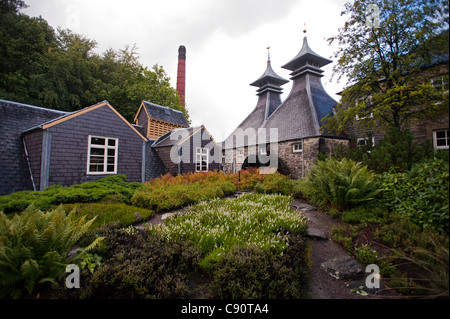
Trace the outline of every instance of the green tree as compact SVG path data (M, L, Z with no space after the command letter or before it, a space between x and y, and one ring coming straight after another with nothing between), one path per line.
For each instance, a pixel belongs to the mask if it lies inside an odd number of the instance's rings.
M349 81L348 87L343 91L341 103L336 107L336 115L327 117L327 128L341 131L350 125L383 131L391 126L399 128L410 120L425 118L432 118L443 112L448 114L448 90L446 94L436 91L422 71L424 67L428 67L447 54L448 62L448 2L443 0L357 0L346 4L342 15L349 15L349 18L336 36L329 38L329 43L338 42L339 48L335 55L338 61L333 70L334 75L345 76ZM379 21L372 20L373 14L370 8L378 8ZM360 121L354 121L358 114Z
M169 78L162 67L156 64L150 69L140 63L136 46L128 46L120 50L109 49L102 54L95 53L96 41L66 29L53 30L43 18L32 18L18 12L27 5L23 1L11 0L0 0L0 98L67 111L74 111L107 99L128 121L132 122L142 99L183 111L188 120L188 112L182 105L175 89L170 86Z
M19 0L0 0L0 15L13 14L17 14L21 8L22 9L28 7L25 3L25 1Z
M33 92L30 86L31 77L35 74L42 72L42 64L47 51L57 47L57 43L56 38L53 30L43 18L31 18L22 14L14 14L10 14L0 15L0 97L20 102L33 104L38 102L35 97L38 92Z

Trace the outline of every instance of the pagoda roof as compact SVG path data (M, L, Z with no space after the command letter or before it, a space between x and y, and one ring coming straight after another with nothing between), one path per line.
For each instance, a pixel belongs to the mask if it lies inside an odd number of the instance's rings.
M313 65L320 68L332 62L332 61L321 56L314 52L309 46L307 40L306 35L303 39L303 45L299 53L289 62L281 67L292 71L296 71L301 67L307 65Z
M265 71L262 76L252 83L249 85L261 88L266 87L264 86L278 87L285 84L289 82L289 81L276 74L274 70L272 68L270 58L267 62L267 67Z

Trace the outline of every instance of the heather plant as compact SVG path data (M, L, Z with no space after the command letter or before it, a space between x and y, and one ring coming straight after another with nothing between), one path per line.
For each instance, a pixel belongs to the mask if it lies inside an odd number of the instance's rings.
M206 172L208 173L185 174L174 177L166 175L146 183L141 189L137 190L131 200L133 205L145 208L154 209L160 211L172 209L194 204L199 202L232 194L237 189L231 180L230 176L215 172Z
M177 214L166 220L164 225L149 225L149 231L160 234L168 240L185 241L191 241L200 248L204 256L200 264L203 270L210 270L214 268L214 264L220 260L226 252L236 246L245 247L255 246L270 254L279 255L283 253L289 245L288 234L305 234L307 229L305 217L297 212L290 210L289 205L293 198L287 196L275 195L245 194L234 200L228 199L222 200L216 199L206 202L202 202L190 208L189 214Z
M255 185L254 190L258 193L270 194L274 194L291 195L293 192L293 188L294 184L289 177L276 172L277 173L266 175L263 180L263 181Z
M25 293L32 294L36 285L48 283L56 284L61 275L65 273L66 261L69 252L94 221L94 219L88 220L84 217L76 218L73 213L66 213L62 207L48 212L37 210L34 206L30 206L23 213L8 217L0 211L0 296L18 298ZM85 249L81 249L70 262L75 263L81 259L85 253L95 247L102 238L97 238Z

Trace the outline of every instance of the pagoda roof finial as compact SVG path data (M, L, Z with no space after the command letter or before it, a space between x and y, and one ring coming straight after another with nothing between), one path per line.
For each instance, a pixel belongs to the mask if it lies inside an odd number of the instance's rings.
M249 85L254 86L261 88L271 87L273 89L279 90L281 85L288 83L289 81L283 78L274 72L274 71L271 66L270 53L270 46L267 47L268 52L268 56L267 67L265 71L262 76L252 83Z

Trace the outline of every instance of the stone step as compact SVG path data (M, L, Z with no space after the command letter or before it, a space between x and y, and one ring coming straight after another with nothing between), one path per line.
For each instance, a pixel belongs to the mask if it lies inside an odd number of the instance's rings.
M361 264L353 258L347 254L343 254L321 264L321 267L329 274L333 277L337 279L346 279L355 277L363 272L363 268Z

